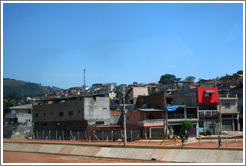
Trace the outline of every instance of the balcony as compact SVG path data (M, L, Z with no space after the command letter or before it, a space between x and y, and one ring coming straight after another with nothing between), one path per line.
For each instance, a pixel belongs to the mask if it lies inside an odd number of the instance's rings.
M217 116L218 114L218 110L199 110L199 116Z
M165 119L147 119L149 120L138 121L138 125L141 126L146 126L144 127L151 126L163 126L165 121Z
M220 94L220 98L223 99L237 99L237 94Z
M184 114L169 114L168 117L168 119L184 119L184 117L185 119Z
M185 115L183 114L170 114L169 116L168 114L168 119L185 119ZM187 119L196 119L197 117L197 115L195 114L187 114Z

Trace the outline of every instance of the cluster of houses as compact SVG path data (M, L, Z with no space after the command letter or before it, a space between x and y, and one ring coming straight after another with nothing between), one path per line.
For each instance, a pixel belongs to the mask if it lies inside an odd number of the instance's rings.
M180 135L182 131L182 126L185 121L191 121L194 128L188 131L189 136L193 136L197 137L204 134L209 130L214 134L220 134L224 131L243 131L243 86L238 86L232 87L208 82L201 82L197 84L189 82L180 81L169 87L153 83L147 84L139 84L135 82L125 88L125 96L117 96L114 92L115 86L109 83L106 87L101 84L93 84L93 93L82 93L84 89L73 89L69 91L63 91L65 95L57 97L48 97L33 101L32 104L10 107L10 112L4 118L4 126L12 126L11 135L16 134L12 129L24 128L22 132L31 134L43 131L74 131L72 132L86 131L87 137L92 136L94 131L122 130L123 126L123 111L122 98L124 97L126 102L126 122L127 130L137 130L141 132L141 137L146 138L156 138L166 136L170 136L170 134ZM69 95L70 92L77 93L76 95ZM3 133L7 133L6 129ZM96 91L101 93L95 93Z

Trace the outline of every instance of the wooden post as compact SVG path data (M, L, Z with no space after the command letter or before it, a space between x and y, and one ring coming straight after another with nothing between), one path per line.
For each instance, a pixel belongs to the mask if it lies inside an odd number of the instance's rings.
M85 136L86 140L88 140L87 133L86 129L85 131Z
M62 140L64 140L64 131L62 129Z
M57 129L56 131L56 141L57 139Z
M111 137L113 143L113 129L111 132Z
M49 131L49 141L50 139L50 129Z
M166 137L166 145L168 145L168 137Z
M70 140L73 140L73 137L72 130L70 130Z
M43 140L44 138L44 131L43 129L42 138Z
M77 132L77 140L79 140L79 132Z
M133 141L132 134L132 129L131 132L131 141Z
M36 138L38 141L38 129L36 132Z
M89 142L91 142L91 136L89 136Z
M108 142L108 135L107 137L107 144Z
M151 126L149 129L149 142L151 142Z
M226 146L227 148L228 140L228 136L226 134Z
M104 139L104 132L102 132L102 142Z
M93 137L94 135L93 140L95 140L95 130L93 130Z
M147 140L147 132L145 127L145 137Z
M94 140L95 138L99 141L101 140L96 136L95 131L94 129Z

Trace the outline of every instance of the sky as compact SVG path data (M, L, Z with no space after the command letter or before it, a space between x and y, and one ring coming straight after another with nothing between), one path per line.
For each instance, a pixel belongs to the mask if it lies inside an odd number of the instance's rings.
M243 3L237 3L74 3L3 3L3 77L38 83L48 86L56 86L60 88L67 88L84 85L84 79L83 69L86 69L86 85L90 86L95 83L105 83L130 84L134 82L143 83L158 82L163 74L172 74L179 78L184 79L188 76L193 76L197 79L209 79L235 73L243 68Z

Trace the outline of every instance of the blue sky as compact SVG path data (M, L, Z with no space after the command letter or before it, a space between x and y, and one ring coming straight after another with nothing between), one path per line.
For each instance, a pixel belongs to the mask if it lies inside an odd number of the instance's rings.
M211 3L205 4L177 3L173 4L163 3L152 4L148 3L89 4L79 3L73 4L63 3L48 4L4 3L3 8L3 77L27 81L65 88L83 85L83 69L86 69L86 84L90 86L94 83L108 83L113 82L130 84L135 81L144 83L157 82L163 74L173 74L177 77L183 79L187 76L194 76L198 79L207 79L234 73L243 69L243 4L235 3Z

